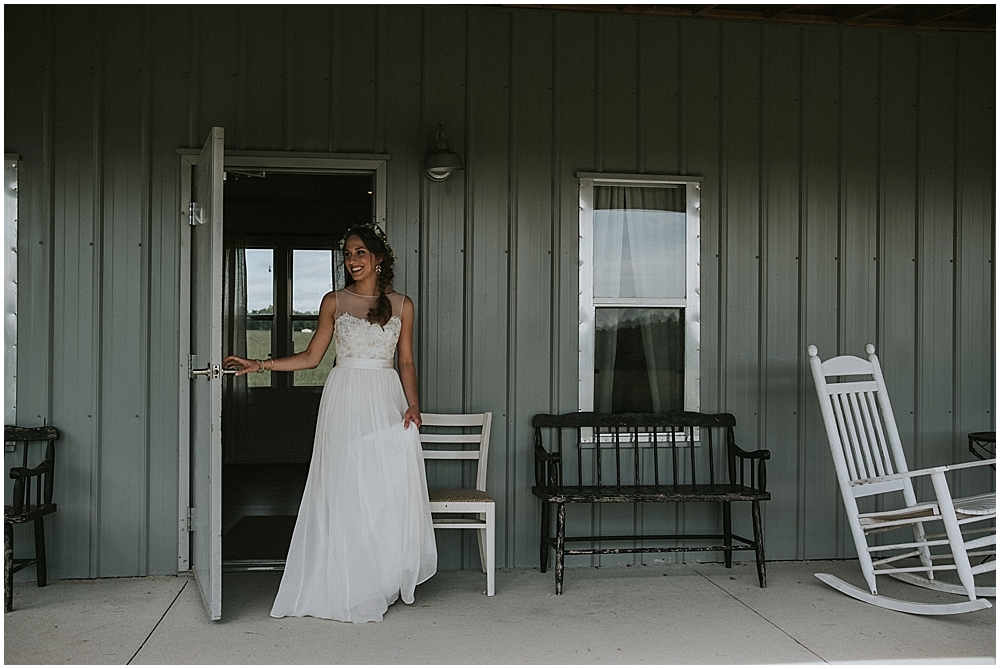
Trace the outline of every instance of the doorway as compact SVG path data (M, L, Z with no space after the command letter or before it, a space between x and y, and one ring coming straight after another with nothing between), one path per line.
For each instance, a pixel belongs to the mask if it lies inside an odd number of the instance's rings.
M349 226L374 220L375 174L299 173L227 168L224 192L223 259L223 355L235 354L254 359L286 356L304 350L316 326L320 300L325 293L345 285L338 243ZM222 443L222 557L224 570L282 570L310 462L320 395L335 354L333 345L318 368L287 374L256 373L237 379L227 379L223 390Z

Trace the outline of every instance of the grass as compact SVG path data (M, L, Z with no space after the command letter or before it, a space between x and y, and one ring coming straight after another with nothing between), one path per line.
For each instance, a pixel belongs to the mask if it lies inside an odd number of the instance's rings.
M323 386L336 357L335 344L331 342L329 349L320 364L314 369L297 371L293 373L295 386ZM253 359L265 359L271 354L271 331L262 330L254 331L247 331L247 357ZM271 372L264 372L260 374L255 373L248 376L248 387L267 387L271 385ZM294 352L305 350L313 334L309 332L294 331L293 336Z

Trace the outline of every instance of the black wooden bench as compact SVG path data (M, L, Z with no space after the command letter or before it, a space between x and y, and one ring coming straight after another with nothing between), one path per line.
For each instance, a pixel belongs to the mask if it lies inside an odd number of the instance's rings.
M733 550L754 550L760 587L765 587L766 581L760 510L760 502L771 498L766 489L766 461L770 456L769 450L745 451L737 446L734 435L735 417L730 414L705 414L689 412L650 414L615 414L580 412L560 415L540 414L533 416L536 484L531 491L542 501L540 548L541 572L547 571L550 547L556 554L556 593L561 595L566 555L578 555L698 551L723 551L727 568L731 567ZM721 508L721 533L566 536L566 506L573 504L631 504L648 502L717 502ZM731 503L750 501L754 540L732 534ZM551 536L551 505L555 505L555 536ZM632 543L616 547L594 547L603 542ZM590 547L567 549L568 543L591 543Z

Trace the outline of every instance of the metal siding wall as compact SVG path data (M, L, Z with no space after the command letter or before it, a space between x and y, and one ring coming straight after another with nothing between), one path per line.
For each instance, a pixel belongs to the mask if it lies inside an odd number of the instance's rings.
M45 353L52 363L50 423L56 425L63 435L58 445L56 479L66 492L58 501L62 512L52 522L53 545L60 547L53 554L52 572L99 576L96 535L99 531L98 513L101 499L98 440L101 420L99 394L100 334L100 248L102 243L100 149L95 135L100 124L98 91L101 74L101 25L95 13L81 7L69 11L53 13L53 119L51 134L53 179L52 184L53 265L52 340L52 350Z
M637 171L702 175L702 409L734 412L741 446L770 448L772 502L765 506L768 555L773 560L851 555L804 347L815 342L824 357L855 352L874 339L885 365L904 441L912 441L912 467L963 457L966 432L993 427L994 299L994 36L734 24L493 7L10 7L5 150L20 154L20 417L25 424L52 423L63 429L58 475L60 512L50 527L54 578L173 572L177 531L177 392L179 220L176 147L200 145L212 125L226 126L229 149L387 152L387 227L397 252L397 288L412 296L417 306L417 357L424 411L494 411L490 482L499 502L498 565L535 566L538 556L530 420L536 412L574 410L577 401L578 171ZM717 525L715 515L698 509L620 509L571 513L570 527L583 531L692 529ZM443 183L428 183L420 169L438 122L468 167ZM479 566L474 539L442 534L442 568ZM576 564L615 564L640 558L580 559ZM456 472L431 472L431 482L457 482Z
M802 262L804 266L800 281L802 299L799 325L806 345L815 343L824 359L842 351L837 336L839 319L837 290L839 283L838 256L840 248L839 223L840 153L839 61L841 56L839 30L822 29L810 32L803 49L804 82L802 95L804 110L803 128L802 221ZM841 525L841 502L808 365L803 365L799 392L805 394L805 429L800 436L805 464L800 470L800 482L807 486L799 507L804 557L808 559L841 554L846 536ZM789 351L789 355L805 356L801 344L798 351Z
M761 275L761 357L763 362L760 386L766 401L762 403L759 424L759 447L771 449L772 458L768 464L768 476L773 480L798 482L802 456L798 431L800 427L799 382L804 361L797 353L804 347L797 324L799 311L801 178L801 65L802 31L796 27L764 32L762 55L761 141L763 149L761 163L763 224L761 245L765 268ZM801 530L795 521L803 490L800 485L782 485L771 488L772 499L763 508L765 540L769 553L801 557Z
M178 161L175 153L161 148L173 146L188 133L189 117L187 104L190 92L191 7L177 6L155 12L155 20L149 20L151 61L149 82L153 82L149 112L150 182L150 235L144 254L149 264L148 349L147 373L150 383L147 412L148 474L148 573L171 573L177 569L178 452L179 432L177 409L179 404L178 383L169 383L180 368L178 357L180 335L177 322L180 300L180 229L187 222L182 220L178 179Z
M917 461L934 462L950 456L955 396L954 356L955 276L955 121L957 42L953 36L920 36L920 49L918 133L920 148L918 156L917 239L917 295L916 358L917 375L915 448ZM921 481L925 495L930 492L929 481Z
M995 347L996 325L994 306L996 302L996 278L993 261L996 246L994 208L995 178L995 53L985 49L984 43L960 44L958 53L957 140L956 207L957 227L956 256L957 300L954 324L956 331L956 407L952 459L966 458L968 445L965 434L994 424L993 409L996 404L996 386L990 371L996 369ZM977 471L961 478L968 487L963 494L971 494L987 485L995 476L991 471ZM994 221L994 226L983 225L984 221Z
M100 204L102 215L99 251L101 270L97 335L99 351L98 376L99 426L95 484L99 485L95 541L98 576L146 572L147 448L135 448L146 442L147 371L147 279L142 247L148 232L148 150L146 130L148 107L143 77L148 75L144 56L145 20L143 7L129 7L111 17L102 17L98 32L102 40L102 77L111 84L100 90L101 181L104 188Z
M531 413L574 411L578 408L579 312L579 240L578 223L580 211L579 182L575 173L595 166L601 153L597 141L599 99L596 94L599 77L596 67L598 46L597 19L591 15L557 14L554 19L553 107L554 121L553 139L556 169L553 194L558 231L552 256L557 260L553 275L559 282L552 299L553 336L558 337L558 391L550 403ZM579 508L567 514L567 533L589 535L593 529L593 509ZM533 434L530 428L530 417L521 417L521 426L511 431L516 437L512 450L517 449L523 458L533 458ZM536 503L528 516L526 526L517 530L522 537L521 543L537 546L540 518L540 505ZM566 564L597 564L598 557L569 556ZM528 491L534 483L533 475L521 484ZM534 557L527 565L537 565L538 558Z
M487 486L495 495L497 527L507 528L509 523L522 521L508 513L513 496L508 491L508 425L506 408L508 395L508 295L512 279L509 275L510 193L509 155L510 151L511 60L510 56L511 16L505 11L470 12L468 23L468 89L467 204L465 260L467 281L464 321L468 342L464 355L464 412L493 411ZM473 532L463 532L461 563L465 568L479 565L478 544ZM497 538L496 557L498 563L513 564L511 534L505 531ZM466 466L463 485L475 485L470 468Z
M552 112L553 66L552 57L554 16L546 12L516 12L511 15L512 34L511 45L511 132L512 216L508 344L511 360L509 369L507 469L507 565L537 565L538 552L537 523L538 503L529 490L535 478L530 418L550 401L549 393L556 364L552 356L552 241L553 237Z
M464 170L453 173L445 182L432 182L421 176L425 206L421 229L421 248L420 259L422 308L420 345L421 407L422 411L461 412L465 403L465 362L469 344L465 326L466 299L471 278L466 258L467 217L465 207L468 174ZM426 10L423 37L423 97L421 134L426 148L434 145L437 123L441 123L450 148L465 156L464 128L467 122L467 11L457 8L447 8L434 20L429 19L434 10ZM461 532L441 532L438 538L440 569L453 569L461 566L463 539ZM458 486L457 472L439 463L428 468L428 486L433 487Z

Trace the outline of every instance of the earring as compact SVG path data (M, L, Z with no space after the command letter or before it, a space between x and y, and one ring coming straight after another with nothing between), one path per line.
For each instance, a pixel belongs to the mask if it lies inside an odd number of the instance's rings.
M381 266L380 264L376 266L376 270L375 270L377 274L381 274L382 270L381 271Z

